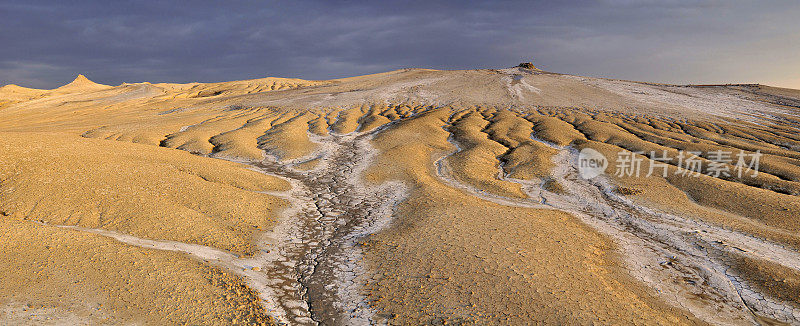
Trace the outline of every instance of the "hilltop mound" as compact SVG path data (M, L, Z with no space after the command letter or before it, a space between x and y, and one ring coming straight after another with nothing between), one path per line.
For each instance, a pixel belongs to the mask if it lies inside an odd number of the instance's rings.
M60 87L53 90L53 92L57 93L68 92L85 92L112 88L112 86L100 84L94 82L89 79L82 74L79 74L73 81L65 85Z

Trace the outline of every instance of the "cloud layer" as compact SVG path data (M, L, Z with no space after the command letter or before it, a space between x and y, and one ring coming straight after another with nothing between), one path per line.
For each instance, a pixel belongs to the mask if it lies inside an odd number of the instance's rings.
M178 1L151 4L138 1L104 1L79 3L51 1L0 4L0 85L10 83L43 88L56 87L70 81L79 72L99 82L110 84L146 81L224 81L271 76L325 79L373 73L408 67L447 69L501 68L532 60L545 70L575 74L674 83L756 82L800 89L800 19L800 4L795 2L703 1L604 1L540 2L518 1L484 2L407 2L305 1L299 2L211 1Z

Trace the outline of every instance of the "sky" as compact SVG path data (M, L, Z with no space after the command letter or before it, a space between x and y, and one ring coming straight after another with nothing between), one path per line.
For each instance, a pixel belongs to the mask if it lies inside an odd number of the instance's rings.
M681 84L696 83L756 83L800 89L800 1L641 1L625 0L579 1L240 1L4 1L0 2L0 85L13 84L38 88L54 88L71 81L80 72L96 82L113 85L125 82L209 82L249 79L271 76L310 79L328 79L382 72L403 68L464 69L503 68L530 61L543 70L578 75Z

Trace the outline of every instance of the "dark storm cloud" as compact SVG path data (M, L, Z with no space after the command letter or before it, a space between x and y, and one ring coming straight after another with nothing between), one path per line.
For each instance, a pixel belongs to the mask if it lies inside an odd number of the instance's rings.
M144 81L220 81L274 76L323 79L372 73L407 67L458 69L507 67L529 59L549 71L619 78L683 83L696 82L758 82L800 87L799 30L800 5L793 2L669 1L538 2L507 1L495 2L390 2L282 1L269 2L221 1L150 2L132 1L73 2L68 1L0 3L0 84L13 83L35 87L55 87L68 81L80 72L95 80L109 84Z

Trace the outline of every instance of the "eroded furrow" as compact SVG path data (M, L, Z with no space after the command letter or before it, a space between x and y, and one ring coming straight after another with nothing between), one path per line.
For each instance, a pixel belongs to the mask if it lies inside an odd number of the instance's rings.
M314 138L323 148L322 161L316 169L308 171L299 170L292 164L282 164L276 161L256 164L259 169L300 182L304 191L294 194L294 198L305 203L300 211L288 223L283 237L276 237L280 241L274 244L280 256L279 263L264 271L273 278L285 282L281 286L286 295L309 302L308 307L297 307L286 310L287 319L294 324L356 325L377 323L379 319L369 306L361 290L361 286L369 274L363 267L358 241L363 237L379 230L388 224L394 205L402 198L405 191L401 185L391 183L374 187L365 185L361 180L361 174L368 165L374 154L368 141L372 134L364 133L352 133L345 135L336 134Z

